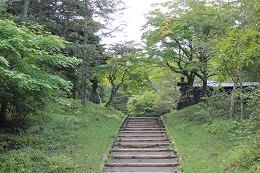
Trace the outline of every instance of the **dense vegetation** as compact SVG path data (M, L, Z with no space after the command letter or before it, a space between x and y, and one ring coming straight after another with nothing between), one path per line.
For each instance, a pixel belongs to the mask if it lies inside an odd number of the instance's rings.
M79 101L65 100L64 104L52 103L36 115L38 117L30 117L29 122L21 128L15 128L15 130L5 129L0 129L0 172L101 172L102 168L101 165L103 158L107 153L110 145L115 139L123 118L125 115L111 108L106 108L92 103L88 103L88 109L83 109Z
M99 170L100 160L112 140L123 115L113 111L111 106L131 116L158 116L166 114L165 121L169 132L174 139L183 159L182 164L185 171L208 172L259 172L259 157L260 97L259 86L244 88L240 86L245 81L260 82L259 74L260 60L260 2L256 0L217 1L177 0L154 5L155 9L146 14L147 22L143 27L142 44L131 41L120 42L109 46L101 44L101 39L121 30L121 26L111 26L111 22L126 8L121 0L12 0L0 0L0 141L0 172L95 172ZM202 83L200 90L202 103L176 112L174 111L180 97L178 82L180 77L184 77L187 87L186 95L190 96L195 83ZM226 93L218 87L208 89L208 80L223 82L233 81L233 90ZM91 102L102 104L99 106L87 102L88 98Z
M180 169L183 169L185 173L198 172L204 173L209 172L220 173L218 172L255 173L260 171L260 153L259 116L259 107L258 110L258 114L254 117L245 122L241 122L239 116L228 118L225 116L219 114L220 111L224 111L224 109L217 109L201 103L166 115L163 119L168 132L171 136L173 141L173 147L177 149L181 159L181 164Z

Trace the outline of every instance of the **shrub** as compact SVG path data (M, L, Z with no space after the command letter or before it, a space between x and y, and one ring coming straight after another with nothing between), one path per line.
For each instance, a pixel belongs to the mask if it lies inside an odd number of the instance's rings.
M214 134L221 134L232 133L241 123L238 122L232 119L214 119L211 124L205 124L204 126L209 133Z
M209 112L212 117L220 116L224 116L228 115L229 108L230 102L230 96L227 92L219 90L214 90L209 96L205 98L205 109Z
M136 95L129 99L127 106L129 115L134 116L159 116L169 112L170 111L166 108L162 106L157 106L155 103L155 101L157 97L157 95L152 92L147 92L141 95Z

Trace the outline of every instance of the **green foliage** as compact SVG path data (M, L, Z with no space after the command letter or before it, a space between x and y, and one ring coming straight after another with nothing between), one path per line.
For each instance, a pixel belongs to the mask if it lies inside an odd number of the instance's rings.
M260 114L260 109L258 105L260 104L260 86L255 87L249 88L245 95L246 100L248 100L246 104L246 110L249 111L249 116L253 118L258 117L256 116ZM255 127L259 126L256 123Z
M259 128L260 122L260 118L259 114L256 115L248 119L242 124L243 126L242 130L236 135L236 138L241 139L243 140L239 140L239 144L236 148L236 152L231 154L233 159L230 161L231 167L231 169L235 172L240 169L244 171L245 172L259 172L260 149L260 133Z
M190 123L198 124L202 124L207 123L211 121L210 115L205 113L207 112L204 108L204 104L202 103L200 103L196 105L191 107L191 109L184 109L183 114L183 115L182 119L187 122Z
M128 92L135 93L140 93L144 89L148 88L149 79L146 65L143 61L143 55L135 51L139 51L137 50L135 43L130 42L125 45L117 45L113 48L109 54L110 58L106 61L106 64L98 66L96 69L96 76L101 79L102 79L104 84L109 84L111 88L110 97L105 106L111 105L114 98L119 89L121 88Z
M209 124L205 124L204 126L208 133L215 134L227 134L233 132L238 128L238 126L242 124L243 123L240 123L232 119L218 119L218 118L213 121L213 122Z
M215 45L216 41L225 27L222 23L222 11L219 9L212 6L208 5L206 1L189 1L185 2L181 1L176 1L172 2L168 2L163 4L157 9L149 13L149 19L145 27L146 30L142 36L146 43L146 49L148 54L156 63L168 68L173 72L180 74L186 77L188 81L188 85L192 87L195 76L199 77L204 83L210 76L215 75L216 65L212 63L213 54L212 53L212 49ZM206 92L206 85L203 85L203 96Z
M211 113L212 118L218 116L224 116L228 115L229 108L230 96L226 91L219 89L214 89L210 94L210 96L206 97L205 98L205 108L208 112L212 112Z
M163 120L170 135L173 139L175 144L174 148L177 148L181 158L181 167L186 173L193 172L233 172L242 173L246 172L251 173L259 172L259 152L260 154L259 145L259 126L257 127L252 124L259 123L259 116L257 115L255 119L248 119L244 122L242 122L236 117L229 118L217 116L213 119L211 115L211 111L204 110L204 104L198 104L166 115ZM254 127L254 131L250 128Z
M213 118L221 116L224 116L228 115L229 109L229 103L231 98L230 94L222 89L216 89L211 92L209 96L204 98L205 102L204 107L205 110L210 113L210 117ZM243 100L243 117L247 118L251 117L255 117L255 115L258 115L260 111L258 105L260 104L259 101L259 86L255 87L251 87L245 88L241 91L240 97L235 101L239 103L242 96ZM235 107L235 114L241 114L241 111L239 106Z
M233 1L235 2L225 4L224 9L230 12L228 13L233 15L227 21L233 21L234 24L230 26L223 36L219 40L214 50L215 54L215 62L220 66L219 71L222 76L224 76L224 79L231 78L233 79L236 78L235 73L236 70L242 67L243 71L243 80L240 75L239 79L241 81L247 80L254 81L259 81L258 77L260 73L256 70L259 66L259 28L259 14L258 12L259 2L255 0L243 1L245 0Z
M243 130L239 133L239 137L244 139L241 143L241 147L238 148L238 152L234 155L235 159L232 163L234 168L238 166L244 169L245 170L250 170L251 172L255 172L259 171L260 149L260 129L259 131L260 123L260 111L259 106L260 102L259 98L260 91L260 87L256 87L256 88L251 89L251 92L247 93L248 98L247 99L249 100L246 106L247 112L248 110L250 115L248 119L246 119L243 126Z
M158 96L158 95L152 92L146 92L141 95L136 95L129 99L128 103L127 104L128 114L132 116L159 116L164 114L168 112L169 110L168 108L163 106L164 105L158 106L155 103L155 101Z
M153 88L155 93L159 95L158 96L155 101L155 105L158 107L165 107L170 110L175 109L179 98L180 97L180 93L177 86L177 81L178 79L176 75L170 72L170 70L166 68L154 68L153 68L151 73L150 71L150 76L152 83Z
M79 101L63 100L63 104L54 103L50 103L45 109L40 112L40 115L30 118L30 125L25 129L0 129L0 172L18 172L16 173L25 172L101 172L101 166L102 158L107 154L107 150L110 144L115 140L116 134L121 124L123 114L110 108L106 108L92 103L88 103L88 109L83 109Z
M78 1L70 0L45 0L31 1L27 0L25 1L6 1L7 9L7 16L20 25L24 23L24 22L32 24L36 23L44 26L45 30L66 40L65 48L57 55L63 59L61 62L57 61L52 62L53 58L50 56L46 56L42 57L39 63L47 63L50 73L61 75L64 79L71 81L73 85L69 92L68 97L78 98L82 95L85 95L86 85L87 78L93 79L95 77L92 72L92 68L104 62L104 58L103 54L104 50L103 45L100 45L101 37L110 37L112 32L118 30L119 26L111 26L109 23L114 20L113 14L123 9L124 9L124 3L120 0L93 0L95 1L83 0ZM67 59L66 63L63 55L67 56L76 57L82 59L83 63L67 67L74 59Z
M115 96L114 101L113 99L112 105L115 109L120 111L126 114L128 113L127 106L128 101L129 99L133 94L130 93L126 91L120 90L119 90Z
M253 59L255 58L253 57L259 57L258 53L260 49L259 43L259 39L258 39L260 36L258 31L250 29L251 28L245 28L243 29L234 29L229 31L227 37L222 39L222 41L218 43L217 47L216 48L216 56L218 56L218 60L219 62L220 60L222 73L230 76L234 75L236 68L237 70L240 66L244 67L254 63Z
M24 26L17 26L12 21L6 20L0 20L0 57L2 57L0 63L0 89L1 87L0 98L7 98L9 104L8 109L8 113L12 119L18 119L18 123L30 113L35 112L38 107L39 109L46 99L58 94L56 92L68 92L71 85L71 83L56 75L54 75L50 72L52 67L66 68L78 65L81 62L75 58L67 57L60 54L61 51L64 46L64 40L43 31L36 31L40 27L36 26L31 28Z

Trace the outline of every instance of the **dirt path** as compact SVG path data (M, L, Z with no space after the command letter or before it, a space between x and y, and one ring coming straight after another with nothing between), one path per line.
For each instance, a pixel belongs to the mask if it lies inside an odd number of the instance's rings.
M181 172L177 169L178 164L177 157L174 153L169 147L171 142L168 139L163 125L158 117L128 117L122 125L120 130L118 134L118 139L114 143L114 145L110 155L106 162L103 173L112 173L141 172L145 173L152 172L168 173L170 172L177 173Z

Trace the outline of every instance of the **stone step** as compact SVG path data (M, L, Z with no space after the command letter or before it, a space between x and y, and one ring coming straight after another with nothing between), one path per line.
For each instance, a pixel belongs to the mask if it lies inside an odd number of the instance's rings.
M149 159L113 159L112 158L111 163L132 163L130 164L137 163L143 163L141 164L149 163L156 163L160 164L158 163L167 164L173 164L178 165L178 163L176 159L174 158L170 158L164 159L166 158L160 159L151 159L147 158Z
M163 130L151 130L147 131L149 130L145 131L139 131L141 130L137 131L136 131L122 130L124 131L120 130L119 133L119 134L122 133L135 133L136 134L141 133L143 134L147 133L145 134L150 133L165 133L163 134L167 133Z
M139 125L127 125L121 126L122 129L122 127L137 128L144 128L142 127L149 128L156 128L163 127L163 125L153 124L147 124L145 125L141 124Z
M108 163L104 166L115 167L174 167L179 165L176 163Z
M125 122L158 122L161 120L157 119L151 119L153 118L147 119L143 119L139 118L141 119L129 119Z
M152 122L144 122L146 121L135 122L129 121L131 122L127 122L123 125L163 125L159 122L154 121Z
M157 133L159 134L153 133L149 134L149 133L142 134L130 133L124 133L126 134L122 133L117 135L119 136L117 137L121 137L119 138L124 137L163 137L167 136L163 133Z
M157 119L149 119L151 120L147 119L137 119L139 120L135 119L130 120L132 119L128 120L127 119L126 123L130 122L134 122L138 123L142 122L143 123L156 122L157 122L157 123L161 121Z
M125 137L119 137L119 139L117 140L122 141L131 141L131 140L135 141L139 140L143 141L147 140L148 141L153 140L160 141L164 141L169 139L165 136L153 137L155 136L134 136L136 137L131 136L127 136Z
M153 156L157 155L162 156L175 156L175 155L172 151L172 153L168 151L147 151L145 152L141 150L143 149L139 149L139 152L138 150L136 151L129 151L121 152L115 151L111 151L111 155L114 156L123 156L123 155L127 156L131 155L130 156L136 155L137 156Z
M166 129L162 128L153 128L139 127L131 128L128 127L120 129L121 132L122 130L129 131L153 131L158 130L159 131L163 131Z
M132 172L127 172L123 171L125 172L119 171L115 171L111 172L107 171L106 173L134 173ZM175 171L163 172L159 171L161 172L156 171L156 173L181 173L177 171ZM148 172L142 172L138 171L138 173L149 173L152 171Z
M129 120L134 119L158 119L160 117L128 117Z
M131 173L135 172L142 173L150 173L154 172L161 173L179 173L178 168L177 170L178 162L176 152L175 152L169 148L171 143L168 138L165 130L164 126L158 117L128 117L124 122L119 131L113 147L110 152L110 156L109 162L105 165L104 169L104 173Z
M136 124L142 123L146 123L144 124L151 123L160 123L160 121L158 120L129 120L125 122L127 123L125 124L130 123L138 123Z
M126 155L122 154L119 154L113 153L111 156L112 159L166 159L177 158L177 156L173 154L163 154L162 152L161 156L158 152L158 154L153 154L151 153L150 155L146 153L146 154L141 155L139 154L140 155L136 154L137 155L131 154L132 155L128 154L129 155L125 154Z
M174 151L168 148L144 148L140 149L132 148L116 148L112 149L112 152L172 152Z
M145 138L147 139L137 138L139 139L135 138L131 139L132 138L128 139L130 138L121 138L117 140L115 140L115 143L130 142L136 143L149 142L159 142L157 143L162 142L168 141L167 138L162 138L158 139L154 138Z
M107 167L105 171L107 172L105 173L111 173L120 172L124 173L129 172L138 172L138 173L142 172L149 173L155 172L159 173L157 172L172 173L178 173L178 171L177 167Z
M170 144L170 142L166 141L164 142L123 142L113 144L116 146L120 146L125 148L126 147L138 148L151 147L167 146L171 145Z
M133 124L133 123L140 124L151 124L149 123L154 124L156 123L161 124L161 122L157 120L130 120L124 123L126 124L130 124L128 123Z

